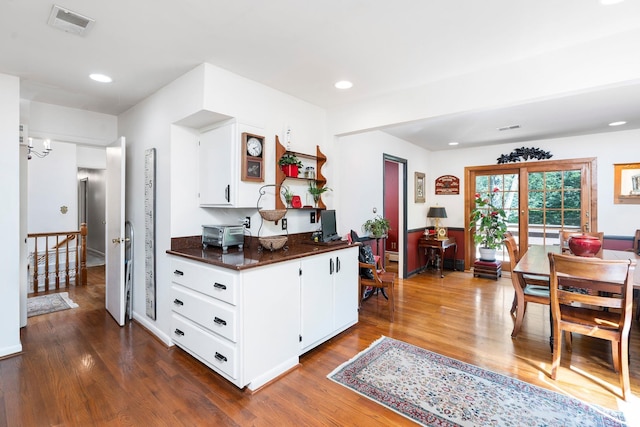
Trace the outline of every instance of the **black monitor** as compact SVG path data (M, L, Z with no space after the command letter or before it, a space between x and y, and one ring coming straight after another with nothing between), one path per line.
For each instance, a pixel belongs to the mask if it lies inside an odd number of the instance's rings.
M321 230L322 235L321 237L323 242L328 242L338 240L341 238L337 233L336 222L336 217L335 210L324 210L320 212Z

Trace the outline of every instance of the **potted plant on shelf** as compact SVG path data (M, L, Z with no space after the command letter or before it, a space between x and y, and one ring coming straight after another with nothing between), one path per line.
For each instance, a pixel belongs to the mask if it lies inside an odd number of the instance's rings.
M303 165L301 161L294 154L290 153L286 153L279 159L278 163L284 173L288 177L297 177L299 170Z
M314 206L317 207L318 202L320 199L322 194L328 191L333 191L328 187L324 186L322 187L318 187L316 181L309 181L309 185L308 192L312 195L314 202Z
M292 200L294 196L294 194L290 189L289 187L285 186L283 186L282 190L281 188L281 193L285 200L287 208L291 208L292 206Z
M502 245L507 231L506 212L496 203L499 196L499 188L495 187L492 192L483 197L480 193L475 193L475 208L471 211L470 222L470 230L475 230L474 241L479 246L480 256L481 260L490 261L495 261L495 250Z
M367 220L362 227L364 231L369 233L371 237L378 238L386 236L390 228L390 224L388 220L379 215L374 218Z

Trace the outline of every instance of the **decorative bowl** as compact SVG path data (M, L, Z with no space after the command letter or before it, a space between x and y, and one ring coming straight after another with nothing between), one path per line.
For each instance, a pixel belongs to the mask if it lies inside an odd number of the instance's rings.
M596 255L601 249L602 243L598 237L583 234L581 235L574 235L569 237L568 242L569 247L572 254L579 256L586 257L592 257Z
M278 250L282 248L287 242L288 238L287 236L270 236L266 237L260 237L259 242L263 248L272 251Z

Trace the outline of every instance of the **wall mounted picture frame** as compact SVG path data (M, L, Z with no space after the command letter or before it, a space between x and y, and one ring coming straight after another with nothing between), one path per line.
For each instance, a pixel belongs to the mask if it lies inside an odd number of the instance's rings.
M425 203L426 199L425 194L425 173L415 172L415 203Z
M614 204L640 204L640 163L628 163L626 164L614 164Z

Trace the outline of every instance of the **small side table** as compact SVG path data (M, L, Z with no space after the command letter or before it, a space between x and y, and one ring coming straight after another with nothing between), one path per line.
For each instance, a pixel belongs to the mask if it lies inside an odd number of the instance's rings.
M424 249L429 261L429 255L426 251L433 250L438 251L439 259L438 267L441 274L441 278L444 278L443 266L444 262L444 254L447 248L454 246L453 267L455 271L455 259L457 252L457 244L454 237L448 237L440 239L425 236L420 238L418 244L418 249L424 248Z
M500 276L501 278L501 262L496 260L497 261L491 261L475 260L473 270L474 277L481 276L487 276L496 280L496 282Z

